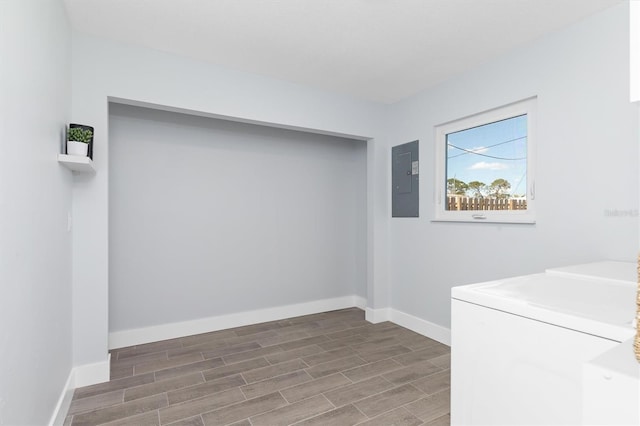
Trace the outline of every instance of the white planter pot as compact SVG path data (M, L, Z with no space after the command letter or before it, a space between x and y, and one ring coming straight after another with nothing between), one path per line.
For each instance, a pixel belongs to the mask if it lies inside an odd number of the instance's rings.
M88 148L88 144L86 143L74 141L68 141L67 144L67 154L69 155L80 156L87 156Z

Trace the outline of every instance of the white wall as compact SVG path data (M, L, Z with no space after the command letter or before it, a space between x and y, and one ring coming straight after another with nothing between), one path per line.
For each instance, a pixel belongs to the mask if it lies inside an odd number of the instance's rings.
M74 354L76 364L102 363L106 366L108 337L108 285L109 279L108 220L109 166L108 97L130 100L137 104L158 106L244 122L263 123L278 127L306 130L318 133L371 138L367 143L367 301L371 307L388 306L387 271L387 194L385 190L388 157L382 124L384 108L380 105L269 78L231 71L212 65L148 49L129 46L74 33L72 52L73 85L72 116L74 121L95 126L94 155L95 175L79 177L74 186L74 259L82 259L73 266Z
M392 219L390 227L390 285L393 308L446 327L450 325L450 287L458 285L537 272L549 267L604 259L635 260L638 244L638 217L605 217L605 210L618 209L638 214L638 117L629 101L628 5L624 4L592 17L566 30L558 32L426 92L392 106L390 118L390 139L397 141L420 140L421 170L421 217L417 219ZM533 225L504 225L431 222L433 210L434 125L449 121L529 97L538 95L538 110L536 183L537 223Z
M366 142L116 104L111 103L109 129L109 327L112 332L352 295L366 297Z
M56 158L61 149L70 110L70 32L62 1L9 0L0 2L0 160L0 424L45 424L49 421L72 367L71 302L71 234L67 232L67 214L71 209L72 173L58 164Z

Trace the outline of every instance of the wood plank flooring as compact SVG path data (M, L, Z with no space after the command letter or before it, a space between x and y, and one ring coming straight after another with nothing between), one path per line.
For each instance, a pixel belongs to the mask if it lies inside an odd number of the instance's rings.
M64 425L155 425L190 426L219 425L299 425L436 426L449 425L450 373L450 347L388 322L372 324L365 321L363 310L352 308L123 348L111 351L111 381L77 389Z

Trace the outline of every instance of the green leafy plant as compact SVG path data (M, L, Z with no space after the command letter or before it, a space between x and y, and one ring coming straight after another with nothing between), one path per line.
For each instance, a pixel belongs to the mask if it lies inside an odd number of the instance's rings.
M89 143L93 135L91 130L87 129L86 130L78 127L73 128L69 128L67 136L69 141L74 141L78 142Z

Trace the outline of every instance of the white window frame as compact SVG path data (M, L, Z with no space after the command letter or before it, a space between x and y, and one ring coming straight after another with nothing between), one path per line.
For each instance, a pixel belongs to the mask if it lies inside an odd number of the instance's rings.
M435 204L435 210L434 221L486 223L518 223L531 224L535 223L535 201L536 197L534 169L535 163L534 149L536 144L535 134L536 124L536 108L537 98L533 97L435 126L435 186L434 190ZM446 210L446 176L447 146L446 135L452 133L518 116L527 114L527 210L499 211L452 211Z

